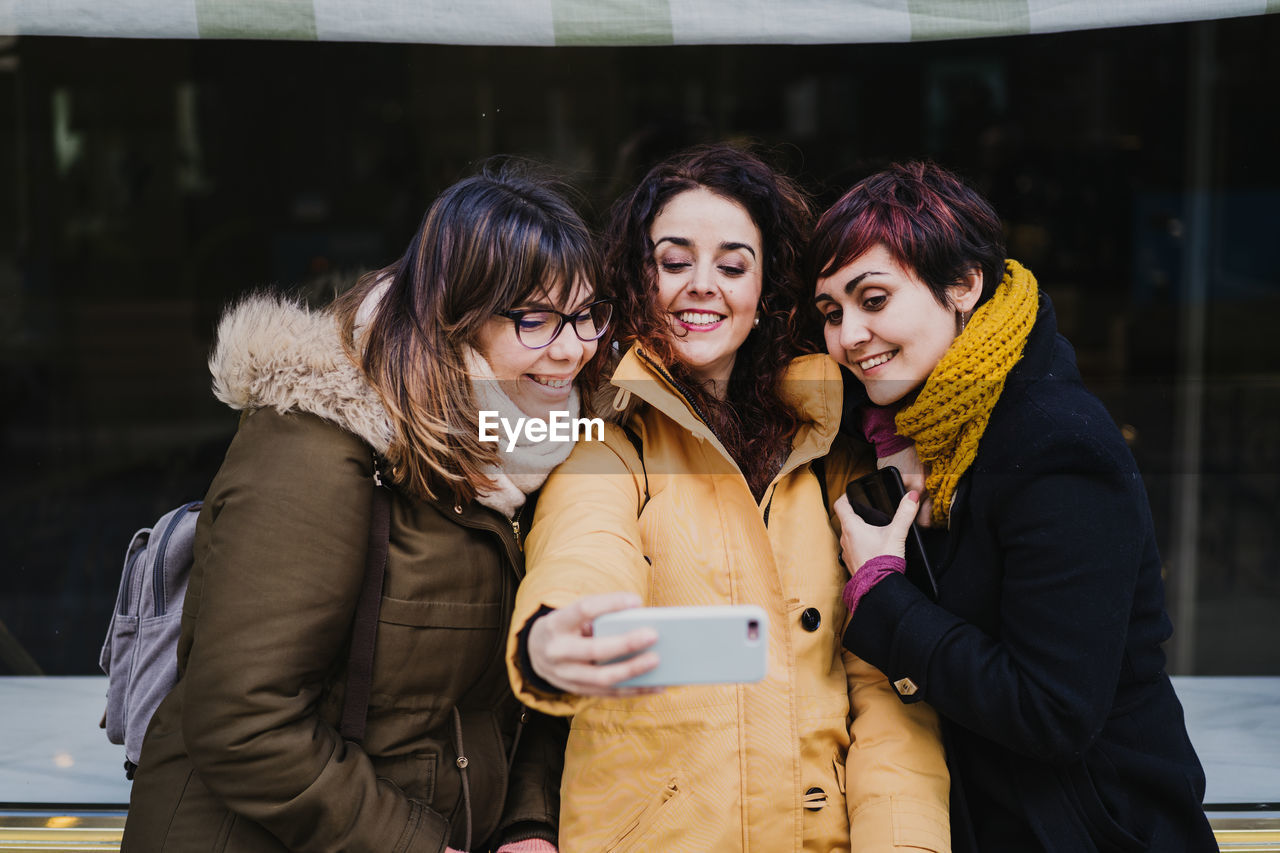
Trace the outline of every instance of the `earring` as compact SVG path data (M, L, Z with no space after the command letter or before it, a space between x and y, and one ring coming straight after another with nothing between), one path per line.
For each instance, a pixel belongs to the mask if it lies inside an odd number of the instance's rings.
M760 317L758 315L754 318L753 323L753 328L759 326L760 321Z
M964 332L969 316L969 315L963 312L957 311L957 316L959 323L959 334Z

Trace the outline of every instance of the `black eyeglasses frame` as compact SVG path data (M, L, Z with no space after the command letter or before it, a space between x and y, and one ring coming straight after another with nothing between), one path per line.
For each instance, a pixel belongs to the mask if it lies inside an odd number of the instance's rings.
M612 320L612 310L614 306L614 299L600 299L589 303L573 314L567 314L552 308L537 308L508 310L495 312L495 314L512 320L518 341L527 348L533 350L544 349L556 341L567 324L571 327L576 337L584 343L598 340L606 333ZM555 314L559 319L557 327L547 342L536 346L526 343L521 332L520 321L526 314ZM606 304L610 309L609 315L599 327L595 335L590 337L585 337L578 331L576 321L585 314L589 314L595 307Z

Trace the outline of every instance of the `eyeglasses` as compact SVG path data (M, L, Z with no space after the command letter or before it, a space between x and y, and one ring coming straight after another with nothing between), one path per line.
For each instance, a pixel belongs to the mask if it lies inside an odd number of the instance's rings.
M527 348L538 349L547 347L557 339L566 324L570 324L579 340L585 342L596 341L606 332L612 314L613 304L610 300L599 300L589 304L575 314L567 314L551 309L525 309L495 312L513 321L519 342Z

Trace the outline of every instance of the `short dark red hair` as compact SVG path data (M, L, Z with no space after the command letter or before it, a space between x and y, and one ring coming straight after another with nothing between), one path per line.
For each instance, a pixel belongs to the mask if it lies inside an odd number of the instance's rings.
M807 270L810 283L830 275L878 245L882 245L899 264L914 271L942 305L949 305L946 288L961 281L966 273L976 267L982 271L984 285L979 303L987 301L1004 276L1005 248L1002 223L989 202L955 174L931 162L915 161L894 165L860 181L820 217L809 246Z

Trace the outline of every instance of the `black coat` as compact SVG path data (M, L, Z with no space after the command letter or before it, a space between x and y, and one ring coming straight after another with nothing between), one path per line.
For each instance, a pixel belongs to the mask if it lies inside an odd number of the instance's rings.
M942 716L951 774L953 843L955 851L1157 851L1164 853L1218 849L1202 809L1205 776L1186 732L1183 712L1166 673L1162 644L1171 635L1151 514L1137 466L1104 406L1083 386L1070 345L1058 334L1051 304L1044 296L1022 360L1013 368L983 436L975 461L958 488L941 560L937 565L940 602L933 604L901 575L889 576L864 597L843 639L847 648L883 670L893 682L908 677L918 689L902 701L928 701Z

